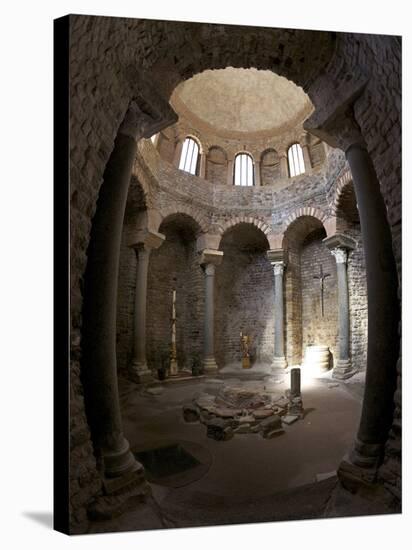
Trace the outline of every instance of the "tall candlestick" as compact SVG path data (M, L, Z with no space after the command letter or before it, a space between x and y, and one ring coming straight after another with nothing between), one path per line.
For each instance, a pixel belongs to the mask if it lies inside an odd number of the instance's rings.
M171 376L174 376L178 374L177 352L176 351L176 291L174 288L172 295L172 333L171 350L170 373Z

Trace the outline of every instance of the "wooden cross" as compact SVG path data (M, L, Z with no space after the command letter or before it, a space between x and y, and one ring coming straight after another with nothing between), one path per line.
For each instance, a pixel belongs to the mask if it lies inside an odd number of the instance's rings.
M321 312L321 316L324 317L324 302L323 298L324 286L324 279L329 276L331 275L329 274L324 274L322 265L320 265L319 268L319 275L316 275L312 278L317 279L319 279L320 289L320 300Z

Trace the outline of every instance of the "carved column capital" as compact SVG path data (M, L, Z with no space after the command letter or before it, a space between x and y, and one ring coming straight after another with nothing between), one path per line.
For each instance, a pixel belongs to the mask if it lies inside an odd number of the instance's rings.
M284 272L285 265L286 264L282 261L278 262L272 262L272 266L273 270L275 276L282 276Z
M348 255L347 250L344 248L334 248L330 251L335 258L337 264L346 264Z

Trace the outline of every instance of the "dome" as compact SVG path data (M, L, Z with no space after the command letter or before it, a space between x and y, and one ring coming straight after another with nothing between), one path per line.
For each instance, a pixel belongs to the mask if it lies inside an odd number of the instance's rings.
M190 120L198 128L226 138L259 137L279 134L302 123L314 110L309 98L302 89L289 80L270 71L253 69L241 69L229 67L225 69L203 71L176 87L171 99L172 105L176 112Z

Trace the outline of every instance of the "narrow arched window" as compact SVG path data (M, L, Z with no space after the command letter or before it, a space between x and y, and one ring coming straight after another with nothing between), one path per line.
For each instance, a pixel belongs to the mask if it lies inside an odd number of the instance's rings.
M297 176L305 172L305 167L303 153L301 146L297 142L288 149L288 155L289 173L291 177Z
M184 142L183 145L180 159L179 168L180 169L194 175L198 173L199 147L195 140L189 137L187 137Z
M240 186L254 186L254 177L253 162L252 158L249 154L245 153L240 153L235 157L234 178L234 184Z

